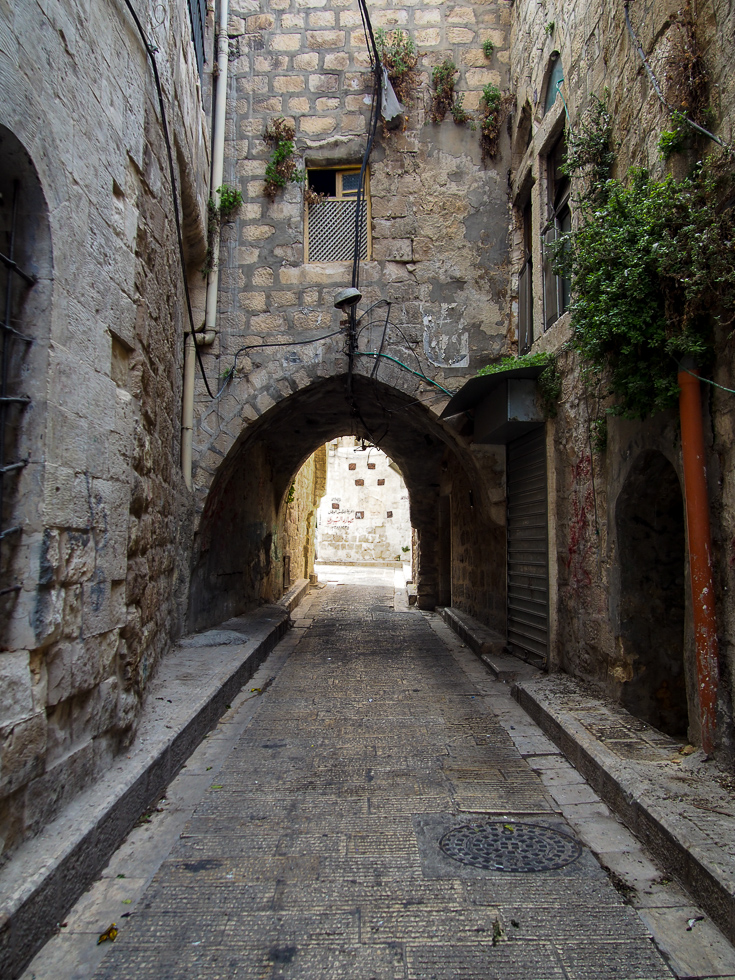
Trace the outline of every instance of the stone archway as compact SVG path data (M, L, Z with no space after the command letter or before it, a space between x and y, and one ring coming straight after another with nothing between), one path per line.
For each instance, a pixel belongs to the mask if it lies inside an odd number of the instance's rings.
M632 466L617 502L616 519L621 577L620 617L620 640L630 676L622 685L621 702L633 714L669 735L687 736L688 719L684 654L686 562L684 504L678 476L669 460L659 452L648 451L641 454Z
M501 568L504 557L504 528L494 523L482 506L485 484L461 439L422 404L399 390L362 375L354 375L350 396L344 375L317 382L280 401L244 431L220 467L212 482L195 539L188 616L189 628L197 629L217 623L259 602L277 600L282 590L282 563L276 560L284 498L299 467L317 447L340 435L354 434L380 446L401 469L409 494L411 523L418 537L417 572L418 604L431 609L439 602L439 497L447 472L461 472L474 488L478 505L475 509L476 539L485 556L496 548Z

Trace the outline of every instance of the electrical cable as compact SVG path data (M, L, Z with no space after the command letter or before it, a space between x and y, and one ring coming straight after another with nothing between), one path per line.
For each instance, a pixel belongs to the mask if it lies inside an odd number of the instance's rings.
M420 378L440 390L445 394L452 397L454 393L448 390L422 373L414 371L402 362L388 354L378 354L375 352L368 352L356 351L355 353L360 356L364 356L376 358L380 357L391 361L413 375Z
M238 349L235 353L232 367L226 372L226 376L221 387L217 393L216 398L220 396L234 375L237 365L237 360L240 355L249 350L278 347L287 347L307 345L331 338L338 335L343 334L341 329L322 336L301 341L275 342L262 344L246 345Z
M692 128L720 145L729 155L735 154L735 149L715 135L689 118L671 105L664 96L658 82L639 41L631 22L629 14L629 4L627 0L624 4L626 26L633 42L635 48L644 66L650 81L660 102L666 107L670 114L679 116Z
M215 397L210 389L196 337L191 300L187 277L178 201L178 190L162 89L155 54L158 50L148 39L130 0L123 0L133 19L144 46L152 67L161 116L161 127L166 148L171 186L171 190L179 257L189 322L199 365L207 392L211 399Z
M676 362L679 370L689 374L697 379L713 386L728 393L735 394L735 389L729 388L688 369L689 368L684 367L671 355Z

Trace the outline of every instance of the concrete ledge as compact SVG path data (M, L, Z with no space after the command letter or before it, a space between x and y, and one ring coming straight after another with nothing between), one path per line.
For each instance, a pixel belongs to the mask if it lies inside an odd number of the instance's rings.
M185 637L162 662L149 687L135 740L129 751L116 757L106 778L74 798L59 817L17 850L0 873L0 977L17 978L35 953L53 933L71 907L108 862L111 855L144 811L157 801L199 743L216 724L233 699L288 629L289 613L300 602L309 587L308 579L297 582L279 602L230 620L215 629Z
M539 680L523 681L514 685L512 695L626 825L643 842L668 875L680 882L731 942L735 942L735 855L731 844L735 836L735 807L731 805L732 815L716 806L702 807L702 798L716 801L724 794L716 776L722 775L715 761L705 761L701 751L687 758L674 755L681 746L627 714L620 706L584 689L568 676L553 675ZM608 716L612 727L629 717L632 730L650 734L650 743L662 745L660 757L646 761L621 757L581 722L586 716L598 722Z
M442 618L452 629L483 662L498 680L508 683L524 678L534 678L540 676L541 672L510 654L505 652L506 640L500 633L485 626L468 614L453 607L444 607L441 611Z

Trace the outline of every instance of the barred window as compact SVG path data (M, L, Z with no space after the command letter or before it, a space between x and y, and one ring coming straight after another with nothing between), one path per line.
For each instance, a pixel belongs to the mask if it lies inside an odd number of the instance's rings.
M547 196L548 220L542 232L544 246L543 265L544 291L544 329L548 329L568 308L571 300L571 280L555 274L551 251L548 247L561 236L571 231L570 190L570 180L563 172L562 166L566 153L566 145L565 134L563 133L547 158Z
M192 34L198 70L201 75L204 61L204 38L206 19L206 0L188 0L189 11L192 29Z
M352 261L355 253L356 210L360 176L360 167L339 169L311 169L307 170L308 186L313 195L321 195L320 199L306 205L305 220L305 262L327 262ZM361 259L369 259L371 253L369 176L366 170L359 226L359 254Z

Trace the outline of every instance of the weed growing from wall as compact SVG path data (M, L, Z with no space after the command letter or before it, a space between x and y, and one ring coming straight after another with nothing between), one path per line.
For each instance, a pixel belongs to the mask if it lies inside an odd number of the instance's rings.
M459 71L456 65L449 59L445 59L441 64L432 70L432 82L434 89L430 111L430 117L433 123L437 124L442 122L447 113L451 114L455 122L460 125L470 121L471 117L463 108L463 96L455 94L455 84Z
M264 137L265 142L274 149L266 168L264 193L269 200L273 201L280 190L290 182L301 183L306 179L305 171L299 169L293 157L295 148L294 141L295 132L293 126L282 117L278 117L266 126Z
M484 56L489 60L491 59L494 51L494 44L492 40L488 39L483 42L482 48Z
M416 71L418 60L415 44L409 34L399 29L388 32L379 27L375 33L376 44L382 65L386 68L396 96L404 107L413 105L413 94L418 82L418 75Z
M232 218L243 202L242 195L239 190L228 185L223 185L216 190L220 201L219 207L213 198L209 198L207 204L207 249L203 266L201 270L202 275L207 278L214 268L215 260L214 251L221 223Z
M488 159L494 159L498 151L498 145L501 127L506 117L511 100L503 96L499 89L492 83L484 86L479 105L479 119L480 141L482 156L482 162L486 163Z

